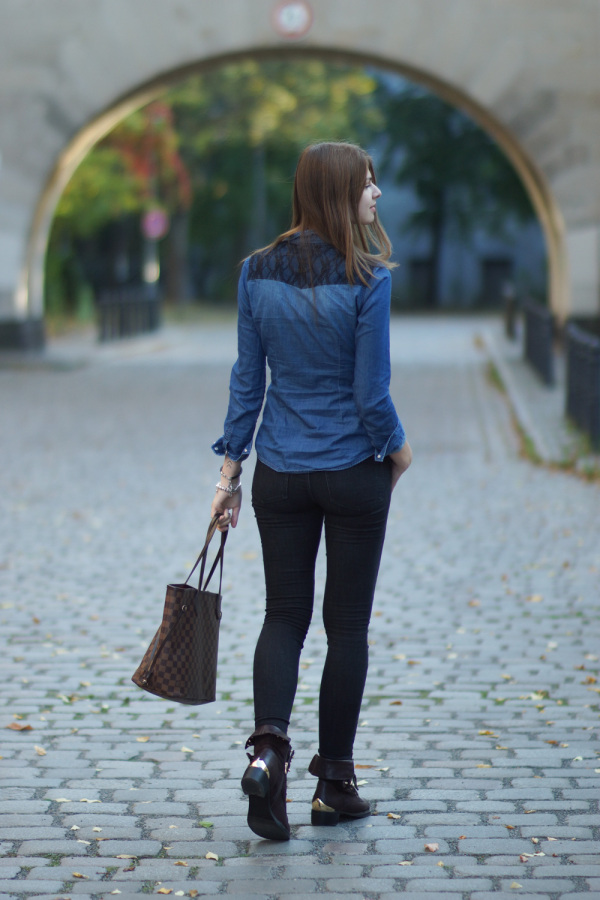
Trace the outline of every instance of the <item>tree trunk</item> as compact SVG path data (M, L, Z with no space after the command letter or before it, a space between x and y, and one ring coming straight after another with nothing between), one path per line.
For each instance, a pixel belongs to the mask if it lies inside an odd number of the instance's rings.
M171 219L170 228L165 240L164 258L165 274L165 293L167 301L176 304L188 304L192 299L192 294L188 255L189 243L188 237L189 229L189 216L187 212L180 212L173 215Z
M431 237L431 269L430 302L431 308L438 308L441 304L442 264L442 257L446 217L446 191L441 189L436 198L435 207L432 218Z
M266 241L266 223L267 209L266 186L266 162L265 149L263 145L259 145L252 150L252 191L253 201L249 234L249 246L253 249L263 246Z

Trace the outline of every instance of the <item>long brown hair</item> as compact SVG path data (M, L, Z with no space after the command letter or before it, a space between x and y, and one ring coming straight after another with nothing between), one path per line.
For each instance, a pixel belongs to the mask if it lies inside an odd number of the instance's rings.
M373 161L368 153L357 145L346 142L321 142L307 146L299 158L294 180L292 221L290 229L279 236L268 249L275 247L291 235L311 230L337 249L345 257L347 278L351 284L358 278L364 285L376 266L383 266L390 269L397 265L390 261L392 249L388 236L375 215L373 223L366 225L358 220L358 206L364 190L367 166L370 170L372 181L376 183Z

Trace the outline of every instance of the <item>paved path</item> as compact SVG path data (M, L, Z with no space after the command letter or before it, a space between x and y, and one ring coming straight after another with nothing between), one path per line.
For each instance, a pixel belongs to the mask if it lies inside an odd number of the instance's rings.
M314 780L305 770L316 748L316 703L324 640L318 611L308 638L291 730L296 753L289 783L292 840L285 844L260 841L247 828L239 780L245 761L243 742L252 729L250 666L261 617L263 587L258 541L250 503L228 544L217 703L185 708L145 696L129 679L160 617L165 583L182 578L205 532L217 465L208 445L220 432L233 353L233 330L217 323L100 348L73 340L54 345L43 365L16 364L0 370L1 447L0 656L0 899L158 895L247 897L414 898L600 898L600 661L600 486L521 460L506 400L486 378L489 321L402 319L393 326L394 396L414 448L415 462L394 495L372 626L369 678L356 748L363 794L373 802L377 814L357 823L317 829L309 825Z

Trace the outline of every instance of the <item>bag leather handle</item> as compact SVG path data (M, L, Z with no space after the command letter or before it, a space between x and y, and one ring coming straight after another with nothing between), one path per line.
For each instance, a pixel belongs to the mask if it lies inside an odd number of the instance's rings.
M208 528L205 544L185 581L186 585L201 562L198 587L199 590L206 590L207 586L210 581L218 563L220 562L220 570L219 589L218 593L221 593L223 570L223 564L224 548L228 533L228 529L221 532L221 544L207 578L203 585L203 581L206 562L206 556L209 545L215 533L220 517L219 513L212 518Z

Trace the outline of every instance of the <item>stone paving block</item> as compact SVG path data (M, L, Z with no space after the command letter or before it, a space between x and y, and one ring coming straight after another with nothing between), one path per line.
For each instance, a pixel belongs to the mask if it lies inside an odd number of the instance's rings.
M132 854L138 856L155 856L161 851L162 847L161 842L153 840L133 840L109 840L99 843L97 849L100 856L117 856L123 853Z
M301 893L307 895L316 893L317 887L316 883L308 879L299 879L291 881L283 880L278 880L275 891L273 889L273 881L258 881L250 886L256 896L260 897L296 895ZM248 891L249 885L242 881L232 881L226 885L226 893L245 897L248 896Z
M519 889L519 894L523 893L530 894L536 894L541 891L550 894L556 894L562 897L565 893L573 891L576 887L574 880L570 880L566 878L561 879L555 878L544 879L543 883L535 882L521 878L516 880L523 886ZM510 890L510 883L506 881L501 881L501 890L507 891Z
M507 889L503 888L492 892L482 891L476 891L471 894L470 900L515 900L515 896L518 896L516 889ZM532 896L537 900L551 900L550 894L539 892L532 892L528 891L528 897ZM518 893L521 893L521 889L518 889ZM563 896L560 900L564 900Z
M53 854L69 856L84 856L88 849L82 845L78 844L72 839L64 837L60 840L28 840L24 841L18 845L18 858L25 858L31 856L37 856L45 854Z

